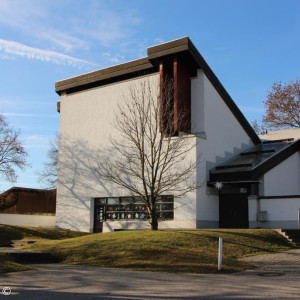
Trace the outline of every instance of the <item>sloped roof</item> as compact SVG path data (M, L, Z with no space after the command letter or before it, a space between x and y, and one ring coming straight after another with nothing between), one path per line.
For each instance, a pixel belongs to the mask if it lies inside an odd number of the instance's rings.
M60 95L64 92L67 94L123 80L136 77L147 74L158 72L160 59L163 57L173 55L182 58L187 65L196 76L196 69L202 69L206 76L219 94L245 131L254 143L258 145L261 141L253 129L223 86L191 41L187 36L179 39L147 48L147 57L107 68L88 73L78 76L56 82L55 86L56 92Z
M296 152L300 150L300 140L295 141L292 139L288 139L284 140L265 141L261 144L254 147L247 151L242 153L210 170L210 181L229 181L252 180L258 180L260 176L267 172Z

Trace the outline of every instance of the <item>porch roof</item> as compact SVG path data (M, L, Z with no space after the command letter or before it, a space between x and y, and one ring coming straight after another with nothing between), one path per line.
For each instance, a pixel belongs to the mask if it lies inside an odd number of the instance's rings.
M288 139L284 140L266 141L258 145L257 145L250 149L237 155L231 159L221 164L210 170L210 181L230 181L253 180L258 180L260 176L267 172L299 150L300 150L300 140L295 141L292 139Z

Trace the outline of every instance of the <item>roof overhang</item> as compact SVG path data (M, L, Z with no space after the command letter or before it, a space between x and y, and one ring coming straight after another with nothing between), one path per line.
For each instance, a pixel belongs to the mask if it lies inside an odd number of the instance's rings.
M230 172L214 172L215 168L210 171L209 182L220 182L247 181L258 181L261 176L269 171L275 167L295 153L300 150L300 140L297 140L286 147L282 150L275 153L270 157L261 163L254 167L247 170L236 171Z

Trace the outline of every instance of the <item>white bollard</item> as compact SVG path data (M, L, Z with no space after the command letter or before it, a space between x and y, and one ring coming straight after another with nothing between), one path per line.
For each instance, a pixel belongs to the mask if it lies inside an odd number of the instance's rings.
M219 238L219 245L218 260L218 271L222 270L222 252L223 240L220 236Z

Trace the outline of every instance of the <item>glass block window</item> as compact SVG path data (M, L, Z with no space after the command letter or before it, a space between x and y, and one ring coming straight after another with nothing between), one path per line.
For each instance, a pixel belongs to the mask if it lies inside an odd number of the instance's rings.
M147 210L147 206L143 202L140 197L111 197L107 198L95 198L95 209L97 210L99 206L103 212L103 221L126 220L146 220L150 217ZM156 204L157 212L157 216L159 220L170 220L174 219L174 196L161 196L157 199Z

